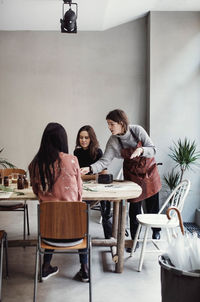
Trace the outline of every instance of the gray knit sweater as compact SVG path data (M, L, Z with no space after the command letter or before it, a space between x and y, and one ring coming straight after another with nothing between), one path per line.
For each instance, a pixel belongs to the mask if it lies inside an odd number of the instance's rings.
M106 148L104 153L102 157L95 163L91 165L93 173L95 174L100 172L104 169L108 167L111 162L114 158L122 158L121 155L121 147L120 145L117 137L120 137L121 140L124 148L133 147L134 149L137 145L137 143L135 139L132 135L129 129L128 128L128 131L123 135L111 135L106 145ZM141 126L137 125L128 125L130 126L128 127L132 129L134 133L142 143L143 148L144 152L142 156L147 157L151 157L155 156L156 150L154 145L152 141L145 130Z

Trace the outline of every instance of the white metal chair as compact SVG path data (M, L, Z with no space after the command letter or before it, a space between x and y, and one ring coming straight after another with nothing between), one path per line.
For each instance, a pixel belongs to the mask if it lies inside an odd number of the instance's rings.
M2 287L2 281L3 265L3 251L5 247L5 252L6 268L6 277L8 277L8 262L7 249L8 245L7 240L7 234L4 230L0 230L0 242L1 246L0 257L0 301L2 301L1 297Z
M38 272L38 262L40 262L40 267L39 280L42 281L41 255L46 253L55 254L61 253L62 254L76 254L80 253L87 254L88 256L89 284L89 301L92 302L92 291L91 268L91 241L89 233L89 214L90 206L84 202L75 202L63 201L55 202L51 201L49 202L42 202L38 207L38 242L36 250L35 278L34 291L34 296L33 301L36 301L37 294ZM61 242L57 245L51 241L56 239L60 241L68 239L74 239L74 241L67 245ZM81 252L79 251L86 248L86 251ZM46 250L51 250L49 252Z
M132 251L134 251L136 246L137 242L142 241L142 245L139 262L138 271L141 271L144 258L144 255L147 241L152 241L153 243L158 240L147 239L149 231L152 227L159 228L163 228L166 230L168 242L170 242L170 234L169 229L173 230L179 225L179 221L175 212L171 214L172 218L170 221L167 217L166 210L170 207L174 207L178 209L181 214L185 200L190 188L190 180L183 180L172 192L162 206L158 214L141 214L137 215L137 219L139 223L134 242ZM139 235L142 228L144 228L144 238L139 240ZM132 252L131 255L132 257Z

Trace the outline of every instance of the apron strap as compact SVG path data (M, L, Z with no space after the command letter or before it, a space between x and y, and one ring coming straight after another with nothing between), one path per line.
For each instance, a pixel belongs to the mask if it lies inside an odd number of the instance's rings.
M128 129L130 130L132 137L136 140L137 144L139 141L138 137L137 137L131 128ZM120 138L118 137L117 136L120 145L122 149L124 148L123 144Z
M118 137L117 136L118 140L118 141L122 149L123 149L123 144L120 138Z
M133 137L137 142L138 144L139 140L138 138L131 128L129 129Z

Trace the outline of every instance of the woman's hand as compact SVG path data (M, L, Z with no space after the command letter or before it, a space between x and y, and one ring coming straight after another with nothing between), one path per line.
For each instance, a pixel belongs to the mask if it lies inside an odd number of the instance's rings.
M144 151L142 147L140 147L136 149L132 154L130 158L131 159L136 158L134 157L138 157L142 155Z
M90 170L89 167L84 167L79 170L81 170L81 174L84 175L88 173L89 173Z

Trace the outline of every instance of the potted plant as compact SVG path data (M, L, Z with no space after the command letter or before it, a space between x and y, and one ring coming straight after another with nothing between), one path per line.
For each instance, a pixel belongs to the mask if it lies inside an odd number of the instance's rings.
M8 162L5 158L0 157L0 167L5 168L15 168L15 167L12 163ZM2 153L4 149L3 147L1 150L0 148L0 153Z
M200 153L197 149L197 145L196 145L195 141L191 141L187 138L183 139L185 140L178 139L177 143L174 142L172 147L169 148L171 152L170 152L169 156L176 164L172 171L170 172L166 175L164 175L164 180L168 187L172 190L182 181L185 171L191 169L193 165L194 166L198 166L198 161L200 157Z

